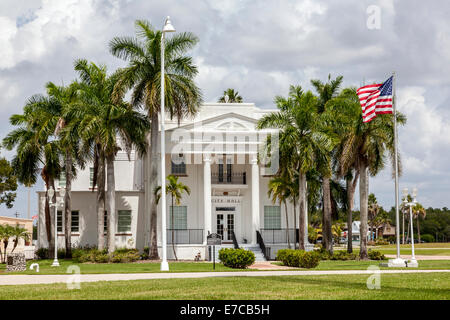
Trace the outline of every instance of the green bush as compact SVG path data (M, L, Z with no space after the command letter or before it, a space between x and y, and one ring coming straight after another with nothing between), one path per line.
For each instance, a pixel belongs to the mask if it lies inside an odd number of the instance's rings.
M237 249L228 248L224 248L219 251L219 258L224 265L228 267L240 269L244 269L253 264L255 260L255 256L253 252L249 250L246 250L241 248Z
M39 258L37 259L48 259L49 257L49 252L48 248L40 248L35 251L35 255Z
M375 243L377 245L388 245L390 244L389 241L388 241L384 239L380 238L381 239L377 239Z
M332 254L323 247L322 246L319 250L315 251L318 256L319 256L320 260L332 260L333 256Z
M277 252L277 260L282 261L283 265L291 267L302 268L313 268L317 267L320 262L321 255L320 252L306 252L302 250L282 249Z
M425 234L421 235L421 240L422 240L428 243L433 242L435 241L435 237L433 235L429 234Z
M368 255L370 260L384 260L386 259L384 255L379 251L377 251L369 249L368 251Z
M331 258L331 260L339 260L343 261L350 260L355 260L357 256L353 253L349 253L343 250L338 250L340 251L335 251Z

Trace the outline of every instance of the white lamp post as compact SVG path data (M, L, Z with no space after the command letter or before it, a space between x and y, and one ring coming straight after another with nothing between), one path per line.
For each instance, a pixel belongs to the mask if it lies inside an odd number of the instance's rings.
M51 266L56 267L60 266L57 255L58 245L57 224L57 210L58 202L53 202L53 197L55 192L53 188L54 187L50 187L47 192L49 203L50 208L54 207L54 215L55 219L54 228L54 235L55 233L54 240L55 244L54 247L54 260ZM61 201L60 204L63 205L64 203L65 189L63 186L60 190Z
M405 206L409 207L410 216L411 228L411 238L412 256L409 264L408 265L412 267L416 267L418 266L418 262L415 258L414 239L413 222L412 207L416 205L417 201L416 202L417 192L417 188L413 188L412 193L412 198L413 198L412 202L408 202L408 188L404 188L402 192L404 197L403 202Z
M172 26L169 15L165 21L165 23L162 31L161 42L161 188L162 222L162 254L161 271L169 271L169 266L167 260L167 239L166 216L166 188L165 165L165 60L164 62L165 54L165 33L174 32L177 30Z

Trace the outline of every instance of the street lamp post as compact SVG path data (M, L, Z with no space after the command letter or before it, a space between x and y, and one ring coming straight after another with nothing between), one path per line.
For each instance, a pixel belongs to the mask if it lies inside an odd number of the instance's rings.
M53 197L55 192L53 188L54 187L50 187L47 192L49 203L50 208L54 207L54 215L55 219L54 226L54 243L55 241L54 250L54 260L51 266L54 267L58 267L60 266L57 255L58 245L57 224L57 211L58 201L54 202L53 201ZM64 203L65 189L66 188L62 187L59 192L61 197L61 201L60 204L63 205Z
M166 216L166 188L165 165L165 60L164 62L165 54L165 33L174 32L177 30L172 26L169 15L165 21L164 26L162 30L161 41L161 201L162 209L161 207L162 217L162 254L161 271L169 271L169 266L167 260L167 239Z
M411 259L409 265L414 266L418 266L418 263L415 257L414 239L413 220L412 209L417 203L416 196L417 198L417 188L413 188L412 193L412 197L413 199L410 203L408 200L408 188L404 188L403 191L403 195L404 197L403 202L405 206L405 207L409 207L410 218L411 226L411 242L412 254Z

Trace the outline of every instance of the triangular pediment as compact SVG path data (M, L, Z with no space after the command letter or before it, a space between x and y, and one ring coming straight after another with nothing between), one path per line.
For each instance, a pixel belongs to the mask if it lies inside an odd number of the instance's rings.
M246 116L235 113L228 113L217 116L199 121L189 124L183 125L179 127L171 129L172 130L179 128L192 131L227 131L225 132L234 131L254 131L256 126L257 120Z

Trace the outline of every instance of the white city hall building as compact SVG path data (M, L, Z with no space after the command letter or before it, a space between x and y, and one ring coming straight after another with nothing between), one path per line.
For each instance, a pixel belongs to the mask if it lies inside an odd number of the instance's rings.
M298 229L298 216L295 220L292 204L288 203L286 222L286 208L278 203L273 203L268 194L268 183L272 174L277 168L277 152L273 151L264 157L257 153L265 144L266 138L270 135L274 145L278 138L275 130L256 130L257 121L263 116L276 110L261 109L250 103L209 103L202 105L196 117L180 121L166 117L166 175L172 174L179 177L179 181L188 186L191 191L190 195L183 193L181 203L172 208L170 194L166 198L168 259L173 258L172 243L175 244L178 259L192 260L199 252L202 259L210 259L211 254L206 243L207 234L218 233L222 238L222 245L229 247L238 246L254 250L258 259L273 258L279 248L288 248L288 238L292 247L297 234L294 228L294 220ZM129 158L125 151L119 151L115 161L116 203L116 223L115 230L116 246L141 249L149 245L150 221L148 156L141 158L133 150ZM85 170L79 171L72 185L72 244L76 246L97 245L96 189L92 189L93 177L93 168L88 166ZM44 214L45 190L39 193L39 227L38 247L47 247ZM58 246L63 247L64 241L62 208L58 208ZM158 206L158 246L160 251L162 246L161 213L161 202ZM62 178L55 186L65 187L65 182Z

